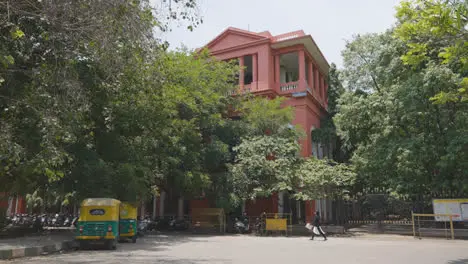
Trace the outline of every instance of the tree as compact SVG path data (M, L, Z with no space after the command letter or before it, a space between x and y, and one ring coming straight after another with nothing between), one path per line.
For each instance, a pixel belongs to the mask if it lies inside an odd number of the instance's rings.
M351 166L341 163L337 163L330 160L322 159L318 159L311 157L303 162L295 173L297 174L299 185L298 191L296 197L303 200L311 200L327 198L336 199L341 199L350 193L356 179L356 175Z
M468 58L468 6L464 0L415 0L401 2L397 9L397 14L398 24L394 31L394 35L404 42L409 50L401 56L405 64L412 65L418 67L432 63L439 65L445 65L455 73L463 77L458 84L447 91L441 91L430 96L435 103L460 102L468 102Z
M319 142L323 145L331 147L330 151L332 152L332 158L340 162L347 162L349 159L349 148L348 150L342 147L342 141L337 135L336 131L336 127L334 123L333 118L338 111L338 100L343 93L344 93L344 89L340 79L341 72L337 69L335 64L332 63L329 71L328 78L328 83L329 85L327 90L328 102L328 109L327 113L321 120L320 124L321 124L320 128L314 129L312 132L312 137L314 142Z
M271 134L281 134L292 122L294 113L292 107L282 107L286 99L282 97L277 97L273 99L270 99L262 97L244 97L238 110L241 114L242 118L248 129L246 132L249 135L263 135L266 133Z
M40 209L43 205L43 199L38 195L38 191L36 190L34 193L26 195L26 202L27 208L29 213L32 213L39 208Z
M299 140L304 135L302 131L289 125L292 121L292 108L281 108L282 102L286 99L280 98L270 100L262 98L256 98L251 101L244 101L243 115L247 126L251 126L248 133L241 140L240 144L234 148L236 155L233 164L229 166L230 182L235 199L245 200L268 196L274 193L283 191L296 192L295 196L300 199L312 199L330 197L338 197L344 189L352 184L354 176L350 168L346 165L324 160L318 160L314 158L301 158Z
M349 73L343 76L345 84L350 85L347 92L342 95L339 101L339 111L334 119L338 133L348 147L355 150L351 159L352 164L356 167L357 184L364 188L375 188L413 197L426 195L455 196L468 192L466 152L467 112L466 106L449 104L443 105L434 105L427 99L438 92L448 92L459 84L461 78L446 65L431 63L416 68L406 64L399 58L408 52L406 44L400 40L391 38L393 31L379 35L372 34L356 37L343 53L348 55L344 57L345 70ZM373 55L372 59L363 60L361 54ZM353 46L359 46L360 52L354 52ZM361 75L359 71L369 71Z
M32 192L39 186L62 193L61 197L76 190L78 198L99 195L133 200L141 192L145 192L159 175L161 166L148 153L159 135L153 132L170 123L172 116L177 110L173 101L169 102L161 91L165 80L160 66L166 46L155 38L153 31L154 25L165 26L167 19L153 16L153 9L147 1L120 0L116 1L1 1L0 48L1 67L0 116L1 142L0 155L2 188L23 193ZM168 7L171 14L170 19L187 19L191 21L198 21L191 12L197 8L194 0L171 2L160 10ZM173 100L178 98L171 94Z
M275 192L291 189L292 183L294 176L294 166L300 160L299 152L300 148L298 141L302 134L299 128L295 128L290 125L293 118L293 109L290 107L281 107L285 99L280 97L272 99L261 97L246 97L240 104L240 108L241 120L237 121L240 125L241 132L238 144L233 147L234 159L229 166L229 182L231 186L234 200L238 200L253 199L258 196L268 196Z
M164 80L163 89L163 98L165 106L163 111L169 111L166 117L167 125L158 124L159 128L164 128L156 138L160 141L155 151L158 155L153 154L158 160L160 170L163 175L168 175L158 183L163 186L169 186L177 192L186 195L199 194L211 183L209 172L217 172L229 158L227 145L221 140L217 131L226 124L229 104L232 100L226 97L226 93L232 88L230 81L239 69L225 62L210 60L207 53L197 54L188 54L183 51L168 53L164 58L164 62L161 66ZM218 160L210 158L221 158Z
M298 163L300 159L299 152L300 148L296 138L288 138L277 136L258 136L254 137L244 138L241 144L234 149L237 153L235 163L230 167L231 179L230 178L234 193L243 200L248 199L254 199L259 196L264 197L268 196L276 192L293 190L295 175L295 167Z

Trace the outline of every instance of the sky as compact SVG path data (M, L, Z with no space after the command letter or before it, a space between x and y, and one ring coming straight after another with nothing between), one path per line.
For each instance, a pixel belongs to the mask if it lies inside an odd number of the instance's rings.
M161 38L168 41L173 49L182 45L192 49L202 47L224 30L230 26L252 31L259 32L267 30L276 35L302 29L312 36L329 63L336 63L339 68L342 64L341 53L345 46L345 41L351 39L352 35L360 34L382 32L391 27L395 22L395 7L400 0L199 0L199 11L204 20L202 25L198 27L192 32L188 31L184 26L173 25L172 32L164 33Z

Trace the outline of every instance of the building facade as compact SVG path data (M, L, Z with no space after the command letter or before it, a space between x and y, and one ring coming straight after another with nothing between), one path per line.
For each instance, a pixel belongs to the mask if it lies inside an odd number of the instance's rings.
M10 216L17 214L22 214L26 213L26 202L23 197L18 195L14 195L4 192L0 192L0 213L5 213L5 215Z
M249 92L255 95L266 96L273 98L279 96L286 97L285 106L292 106L296 114L292 125L300 125L307 135L301 142L301 153L303 157L315 156L319 158L331 156L330 148L313 141L312 134L313 129L320 128L320 121L327 113L328 100L327 95L328 86L327 81L329 65L322 53L311 36L306 34L301 30L274 36L268 31L257 33L230 27L217 36L203 47L209 50L210 54L220 60L227 61L236 60L243 69L239 74L239 92ZM273 213L294 213L294 218L304 221L309 221L314 211L320 210L326 221L331 215L331 201L311 201L305 202L291 201L286 193L279 193L267 198L246 202L243 209L251 216L259 216L262 212ZM153 212L159 215L164 214L164 197L160 197L153 207ZM207 201L189 201L190 207L209 206ZM182 213L182 208L179 208L178 212Z
M320 127L320 120L327 112L328 99L327 94L328 85L327 80L329 65L325 58L310 35L307 35L301 30L275 36L271 35L268 31L256 33L234 28L228 28L205 46L209 50L211 55L220 60L237 60L244 69L239 75L239 90L258 95L266 95L272 97L280 96L287 97L286 105L294 107L295 113L294 125L300 125L308 136L301 142L302 150L301 154L305 157L315 155L319 157L329 155L323 146L314 146L311 134L312 129Z

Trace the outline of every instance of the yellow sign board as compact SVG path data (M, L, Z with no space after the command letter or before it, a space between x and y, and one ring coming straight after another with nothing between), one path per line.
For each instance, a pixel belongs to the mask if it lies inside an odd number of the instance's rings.
M269 231L287 231L287 219L266 219L266 230Z

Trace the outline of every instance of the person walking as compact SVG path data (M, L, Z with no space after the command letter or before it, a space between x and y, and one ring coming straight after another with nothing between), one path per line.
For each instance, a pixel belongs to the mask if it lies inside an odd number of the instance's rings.
M320 226L320 222L321 220L319 211L317 211L314 219L313 224L312 235L311 240L314 240L315 235L316 235L313 231L314 228L318 228L317 229L321 236L323 236L325 242L327 239L327 238L323 232Z

